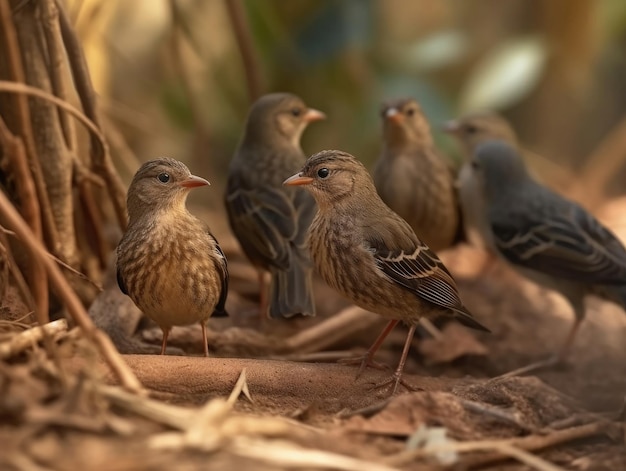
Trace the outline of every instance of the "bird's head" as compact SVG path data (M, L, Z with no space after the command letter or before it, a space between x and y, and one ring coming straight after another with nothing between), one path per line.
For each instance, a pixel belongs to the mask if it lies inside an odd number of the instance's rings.
M476 113L465 116L459 119L446 122L442 127L445 132L454 136L463 148L467 156L473 155L477 147L484 142L491 140L501 140L517 147L517 138L515 132L507 120L501 116L495 113Z
M368 204L359 197L370 193L377 194L372 179L364 165L354 157L348 153L336 150L324 150L309 157L301 171L285 180L283 184L289 186L303 186L311 192L320 208L336 205L349 196L351 201L356 201L363 204Z
M473 172L480 183L488 200L494 201L503 196L506 192L515 191L528 182L533 181L529 175L522 157L516 148L502 140L491 140L478 145L471 162Z
M158 209L169 208L183 208L189 190L196 187L211 185L206 179L191 174L186 165L179 161L171 158L161 158L145 162L136 173L128 189L127 202L129 217L132 221L144 214Z
M402 146L413 143L415 144L432 145L432 138L429 124L422 110L417 101L411 98L401 99L386 102L381 109L381 116L383 123L384 137L386 145L391 147Z
M274 140L278 143L288 143L296 148L300 148L300 139L308 124L312 122L325 119L325 114L315 109L307 107L303 100L296 95L285 93L272 93L261 97L251 106L246 126L245 139L251 139L253 143L266 142Z

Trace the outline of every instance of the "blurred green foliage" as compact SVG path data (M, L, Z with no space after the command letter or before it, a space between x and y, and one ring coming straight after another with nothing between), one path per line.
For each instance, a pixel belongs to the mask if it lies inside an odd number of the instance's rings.
M328 121L314 124L305 134L302 144L307 154L325 148L340 148L353 153L370 165L380 150L379 108L383 100L401 96L413 96L421 103L443 148L453 156L458 153L453 143L438 132L440 122L476 108L498 110L512 121L527 147L564 167L580 168L599 142L626 114L626 54L626 3L621 0L552 0L548 2L520 0L411 0L241 0L258 66L256 73L265 91L290 91L302 96L309 105L327 112ZM100 52L107 62L99 91L108 109L142 161L165 152L211 171L219 184L243 126L249 102L241 55L224 1L172 0L179 14L172 16L172 3L165 0L116 1L106 4L111 12L100 26ZM123 117L119 103L143 115L149 129ZM84 1L76 22L97 23L85 10L105 0ZM84 24L80 31L91 30Z

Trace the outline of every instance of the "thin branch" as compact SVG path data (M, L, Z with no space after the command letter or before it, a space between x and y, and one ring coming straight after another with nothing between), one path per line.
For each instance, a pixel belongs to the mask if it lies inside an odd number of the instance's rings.
M492 453L467 458L461 462L468 468L473 468L482 466L509 458L519 458L514 453L510 453L506 450L511 448L527 451L538 451L558 445L584 438L606 434L612 424L607 421L602 421L544 434L535 434L517 438L461 442L454 442L401 452L385 459L385 463L396 466L401 466L414 461L418 458L422 458L445 452L460 452L486 451Z
M68 95L63 76L63 66L65 62L63 47L59 25L58 16L58 11L54 0L45 0L40 4L43 11L42 20L42 24L47 46L50 78L53 92L56 96L63 100L67 100ZM66 146L70 151L75 152L77 147L77 139L73 121L70 120L67 112L59 109L59 121L62 128Z
M0 226L0 244L6 248L5 254L7 258L10 273L24 302L29 309L34 312L35 308L35 301L26 281L15 260L11 251L7 235L14 235L13 231L7 231Z
M20 95L34 96L48 101L63 109L72 115L86 127L102 148L107 146L105 139L100 130L92 120L74 106L43 90L21 83L0 80L0 92L11 92Z
M262 80L258 59L249 25L246 17L244 8L240 0L225 0L226 6L240 53L243 64L245 74L249 97L251 103L262 95L264 87Z
M283 352L296 352L302 354L320 351L325 349L341 340L349 337L356 332L360 332L380 322L380 316L376 314L369 312L355 306L351 306L305 330L299 332L286 339Z
M4 216L7 226L16 233L20 240L31 253L32 257L37 259L44 265L53 286L75 322L81 327L88 339L94 342L114 373L123 385L130 390L137 392L142 390L140 382L121 357L107 335L96 328L83 306L79 298L69 285L61 271L42 244L33 234L31 230L5 195L0 191L0 213Z
M96 106L95 94L82 48L78 39L74 32L66 13L59 0L55 0L58 9L61 32L76 89L86 116L91 120L98 129L102 129ZM92 153L93 165L97 173L103 177L107 184L107 188L115 210L120 227L125 230L127 226L126 207L125 199L126 191L123 183L112 163L108 147L103 139L96 139L92 134Z
M91 227L92 231L92 236L89 240L94 239L95 248L100 267L106 267L109 251L109 247L104 235L104 225L102 217L92 191L91 183L95 183L99 186L104 184L98 175L94 174L83 164L75 153L73 155L73 167L74 179L78 187L80 198L79 202L82 208L85 219L85 223Z

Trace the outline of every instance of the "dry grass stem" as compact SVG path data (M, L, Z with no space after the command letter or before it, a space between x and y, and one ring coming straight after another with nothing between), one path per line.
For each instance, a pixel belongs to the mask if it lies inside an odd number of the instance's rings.
M10 339L0 344L0 359L4 360L20 353L26 349L35 345L39 342L46 336L52 337L62 332L67 331L68 325L66 319L59 319L41 326L36 326L12 336Z
M251 403L255 403L254 402L250 394L247 382L246 373L246 368L243 368L239 377L227 401L229 405L234 405L234 404L242 393Z
M287 467L291 469L296 468L309 469L316 468L350 471L393 471L398 469L383 464L379 464L326 451L306 449L286 441L275 441L271 442L245 437L240 437L229 447L229 451L237 455L262 461L274 465Z
M33 234L28 226L4 194L0 192L0 212L4 217L9 228L15 232L33 258L38 259L45 267L51 282L59 297L64 303L68 311L77 324L82 328L88 338L94 341L103 357L124 386L136 392L142 391L142 387L134 374L128 367L119 354L108 336L103 332L98 330L84 308L79 298L69 285L56 263L49 257L49 253L42 244Z
M376 314L369 312L355 306L351 306L341 311L335 315L321 322L286 339L285 348L286 352L296 352L302 354L321 351L330 346L345 338L349 338L357 332L364 330L380 321L380 316Z
M521 451L537 451L579 439L604 434L608 431L609 423L605 421L601 421L577 427L556 431L543 435L536 434L518 438L450 443L443 445L432 446L425 449L417 449L402 452L386 459L387 463L397 466L401 466L417 459L431 456L444 452L473 452L478 451L491 452L487 454L468 458L462 462L469 467L476 467L481 466L511 457L516 459L522 456ZM536 468L541 469L561 470L561 468Z

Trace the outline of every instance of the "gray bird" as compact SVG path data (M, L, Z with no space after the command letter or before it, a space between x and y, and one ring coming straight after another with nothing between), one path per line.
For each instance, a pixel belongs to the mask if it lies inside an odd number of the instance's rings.
M486 205L486 214L492 237L493 249L528 278L541 285L561 293L571 303L575 316L575 321L562 347L554 358L515 371L515 375L561 362L566 358L585 315L584 298L588 295L595 295L626 308L626 250L615 235L578 204L565 198L537 182L528 172L519 152L508 143L501 141L489 141L477 147L472 163L473 169L483 189Z
M161 355L165 353L168 335L172 326L199 323L202 327L204 354L208 356L206 322L210 315L224 315L229 280L226 259L216 240L206 225L187 210L185 204L190 189L210 184L206 179L191 174L189 170L183 163L171 158L162 158L147 162L137 171L128 190L127 203L129 219L128 228L117 248L117 281L122 292L128 295L141 311L159 325L163 332Z
M281 181L301 168L306 158L300 146L300 138L309 123L325 118L322 112L308 107L299 97L286 93L274 93L263 96L252 105L247 119L244 134L229 167L225 203L230 225L244 252L259 273L260 297L260 312L264 317L268 311L270 317L291 317L297 314L316 315L312 289L312 266L306 244L306 234L315 210L314 199L304 189L283 187ZM271 273L270 295L268 300L264 280L265 270Z
M454 180L454 169L439 153L434 143L429 124L418 103L412 98L391 101L383 105L382 113L383 125L383 149L380 157L374 166L373 177L377 191L384 202L400 216L407 221L423 241L433 250L437 252L450 247L457 239L460 234L460 214Z
M480 186L475 176L471 161L477 147L485 142L496 140L502 140L517 148L518 144L516 133L507 120L498 114L485 112L469 114L456 120L449 121L443 125L444 131L454 136L458 141L463 151L464 161L458 172L456 183L462 216L463 231L468 242L476 247L486 249L494 245L489 239L490 233L485 216L485 205Z

